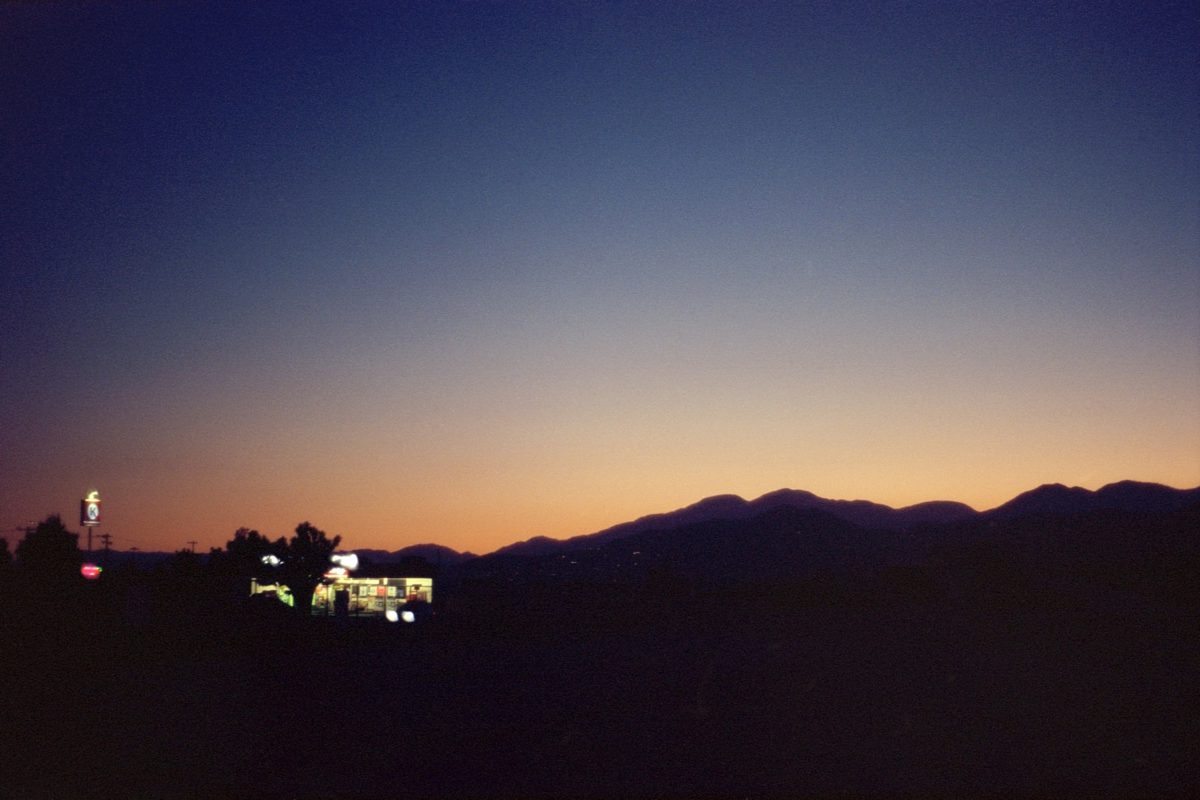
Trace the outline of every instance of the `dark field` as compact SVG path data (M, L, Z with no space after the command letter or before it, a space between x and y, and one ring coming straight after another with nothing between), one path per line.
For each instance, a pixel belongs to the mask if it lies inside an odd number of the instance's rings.
M1198 788L1196 609L1120 591L1039 597L818 599L776 587L725 592L667 591L625 597L566 593L450 606L425 627L296 619L264 609L133 627L96 608L67 622L8 616L5 640L6 797L389 798L432 797L1183 796Z

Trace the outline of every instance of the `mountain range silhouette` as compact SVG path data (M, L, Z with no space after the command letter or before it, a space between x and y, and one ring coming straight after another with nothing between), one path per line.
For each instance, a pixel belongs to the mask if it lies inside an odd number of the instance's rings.
M545 555L594 546L640 533L673 529L700 522L748 520L768 511L783 508L821 511L837 519L862 528L886 531L904 531L920 526L955 523L981 519L1012 519L1033 515L1061 515L1103 510L1138 512L1169 512L1200 502L1200 488L1181 490L1159 484L1127 480L1107 485L1095 491L1058 484L1046 484L1018 496L997 508L980 512L963 503L948 501L931 501L897 509L865 500L831 500L803 490L781 489L748 501L736 495L717 495L671 512L650 515L597 532L561 540L536 537L501 548L490 555Z
M1122 481L1095 491L1055 484L1044 485L983 513L959 503L927 503L898 509L863 501L828 500L803 491L781 490L750 501L732 495L715 496L671 513L652 515L593 534L560 541L537 538L457 563L444 574L453 583L473 583L498 590L511 585L638 586L658 575L709 587L781 582L831 581L860 587L891 582L899 569L904 579L968 594L1001 586L1018 593L1033 587L1063 589L1081 582L1138 586L1140 591L1187 592L1183 576L1200 554L1200 489L1181 490L1156 484Z
M981 512L961 502L933 501L897 508L869 501L827 499L804 490L780 489L750 500L731 494L715 495L674 511L649 515L596 532L560 539L539 536L510 544L482 556L433 543L416 544L395 550L356 548L355 552L371 561L392 563L406 559L421 559L436 567L456 568L473 561L563 555L573 552L595 550L610 543L645 534L654 536L699 525L705 530L718 528L732 530L741 522L750 522L772 512L820 512L797 517L810 529L821 519L826 527L882 532L869 540L876 550L897 539L888 535L905 533L911 541L918 531L947 526L970 526L975 523L1017 521L1029 518L1049 518L1108 511L1135 514L1162 514L1200 505L1200 488L1179 489L1155 483L1127 480L1111 483L1095 491L1056 483L1045 484L1017 496L996 508ZM149 566L170 553L112 551L113 563L132 562Z

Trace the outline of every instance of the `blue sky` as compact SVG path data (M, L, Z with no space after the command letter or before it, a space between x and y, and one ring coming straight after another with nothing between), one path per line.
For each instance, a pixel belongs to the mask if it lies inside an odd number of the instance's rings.
M727 491L755 495L784 486L899 505L944 497L987 508L1043 481L1097 485L1124 478L1200 484L1200 34L1196 4L929 3L733 4L174 3L105 5L18 4L0 9L0 197L0 252L8 301L0 306L0 508L6 528L71 508L85 488L105 490L114 532L142 548L223 543L240 524L280 533L306 518L362 547L432 541L483 551L532 535L569 536Z

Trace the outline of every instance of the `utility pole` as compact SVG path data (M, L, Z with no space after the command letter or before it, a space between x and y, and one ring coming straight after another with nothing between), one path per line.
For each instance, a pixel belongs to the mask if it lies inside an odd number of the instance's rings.
M106 567L108 563L108 558L112 537L112 535L108 533L100 534L98 535L103 544L103 562Z
M187 543L190 548L190 552L195 553L195 547L198 541L192 540L188 540Z

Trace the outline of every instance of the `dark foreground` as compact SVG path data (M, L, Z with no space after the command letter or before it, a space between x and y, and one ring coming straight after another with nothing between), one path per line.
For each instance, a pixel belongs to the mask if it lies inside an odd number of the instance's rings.
M379 624L338 625L263 611L135 627L98 611L68 621L5 617L5 765L0 792L9 797L302 798L554 797L1036 796L1184 796L1197 789L1197 643L1195 610L1115 591L1091 597L877 598L856 602L799 596L777 588L711 595L695 592L513 600L445 611L424 628Z

